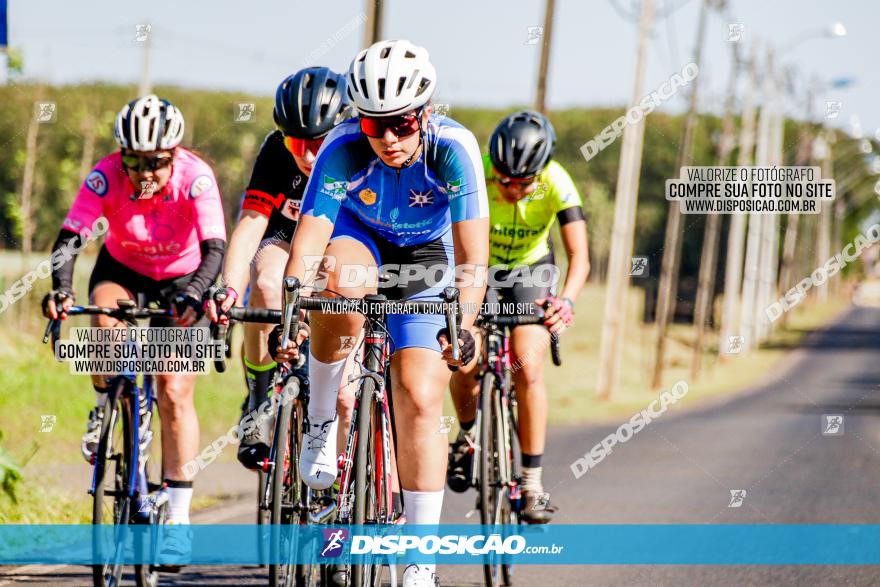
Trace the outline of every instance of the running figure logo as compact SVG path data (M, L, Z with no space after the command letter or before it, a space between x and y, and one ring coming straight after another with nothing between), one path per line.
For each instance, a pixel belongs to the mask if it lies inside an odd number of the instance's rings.
M822 435L831 436L836 436L843 435L844 431L844 419L843 415L835 414L824 414L822 417L822 427L821 431Z
M737 508L741 507L747 494L747 490L730 490L730 501L728 505L729 508Z
M648 262L648 257L639 256L637 257L632 257L631 260L630 276L637 277L647 276Z
M320 558L334 558L340 556L343 551L345 542L348 538L348 529L322 529L324 536L324 546L320 554Z

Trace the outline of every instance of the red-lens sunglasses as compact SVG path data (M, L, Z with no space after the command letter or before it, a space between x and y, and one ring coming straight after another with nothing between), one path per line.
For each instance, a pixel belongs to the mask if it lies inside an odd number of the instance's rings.
M419 130L420 122L421 110L397 116L374 118L361 116L359 119L361 132L371 138L382 138L389 129L396 137L401 138L411 135Z
M324 138L312 139L301 139L285 135L283 140L286 147L290 152L296 156L301 157L305 156L306 150L316 155L324 140Z

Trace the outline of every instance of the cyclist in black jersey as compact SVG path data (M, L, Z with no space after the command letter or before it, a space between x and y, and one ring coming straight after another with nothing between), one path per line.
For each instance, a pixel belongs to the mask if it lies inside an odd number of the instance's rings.
M280 286L305 187L318 151L325 136L340 122L350 116L344 77L325 67L310 67L291 75L280 84L276 92L274 119L278 128L267 136L258 154L242 203L238 224L233 232L222 272L222 284L227 295L220 310L225 311L234 305L249 281L250 287L249 306L280 309L282 301ZM243 408L243 417L257 408L270 395L275 364L268 351L267 340L273 325L247 323L245 327L244 359L249 397ZM258 469L269 453L269 419L260 426L243 426L245 434L238 451L239 461L247 468ZM213 321L222 320L213 301L208 301L207 314ZM304 329L300 334L301 339L307 336Z

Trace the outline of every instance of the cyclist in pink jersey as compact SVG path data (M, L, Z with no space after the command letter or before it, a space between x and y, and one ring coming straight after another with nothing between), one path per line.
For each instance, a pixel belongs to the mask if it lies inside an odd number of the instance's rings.
M179 147L184 131L184 120L179 110L166 100L150 95L132 101L121 110L116 121L115 136L121 150L102 159L86 178L63 224L53 250L71 250L70 243L81 241L99 217L105 217L108 230L89 282L89 302L100 306L117 307L117 299L135 299L141 304L154 302L174 310L174 319L151 320L150 326L191 326L200 316L203 292L214 282L220 270L225 248L225 220L217 182L210 166L192 152ZM163 477L168 486L170 511L169 523L189 523L189 508L193 485L183 472L182 465L196 456L199 440L199 427L193 399L195 374L156 375L158 407L161 420ZM44 301L44 313L51 318L66 318L65 310L74 304L73 275L75 256L52 273L53 288ZM98 401L83 439L83 453L88 461L97 448L100 421L109 381L104 376L92 375ZM92 326L111 327L123 325L111 317L96 317Z

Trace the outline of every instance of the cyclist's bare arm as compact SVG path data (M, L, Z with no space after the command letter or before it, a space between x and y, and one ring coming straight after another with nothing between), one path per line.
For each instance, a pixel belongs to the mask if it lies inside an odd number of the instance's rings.
M567 298L575 301L589 275L590 268L587 229L586 220L579 220L560 225L560 232L569 262L563 289L560 297Z
M459 302L466 308L479 308L486 291L486 274L489 256L489 218L477 218L454 223L451 227L454 246L456 267L463 268L456 271L455 285L460 291ZM470 329L476 319L478 312L464 312L460 329Z
M306 215L302 215L299 220L294 234L289 257L284 275L295 277L302 283L306 294L315 281L318 268L317 260L323 257L333 231L333 224L325 218Z
M269 221L267 216L251 210L242 210L239 221L232 234L224 263L222 275L222 282L224 286L234 289L239 295L243 295L247 283L250 264L258 249L261 238L265 231ZM222 304L221 308L224 312L229 310L237 301L229 296ZM216 320L216 314L213 305L208 305L208 317L212 320Z

